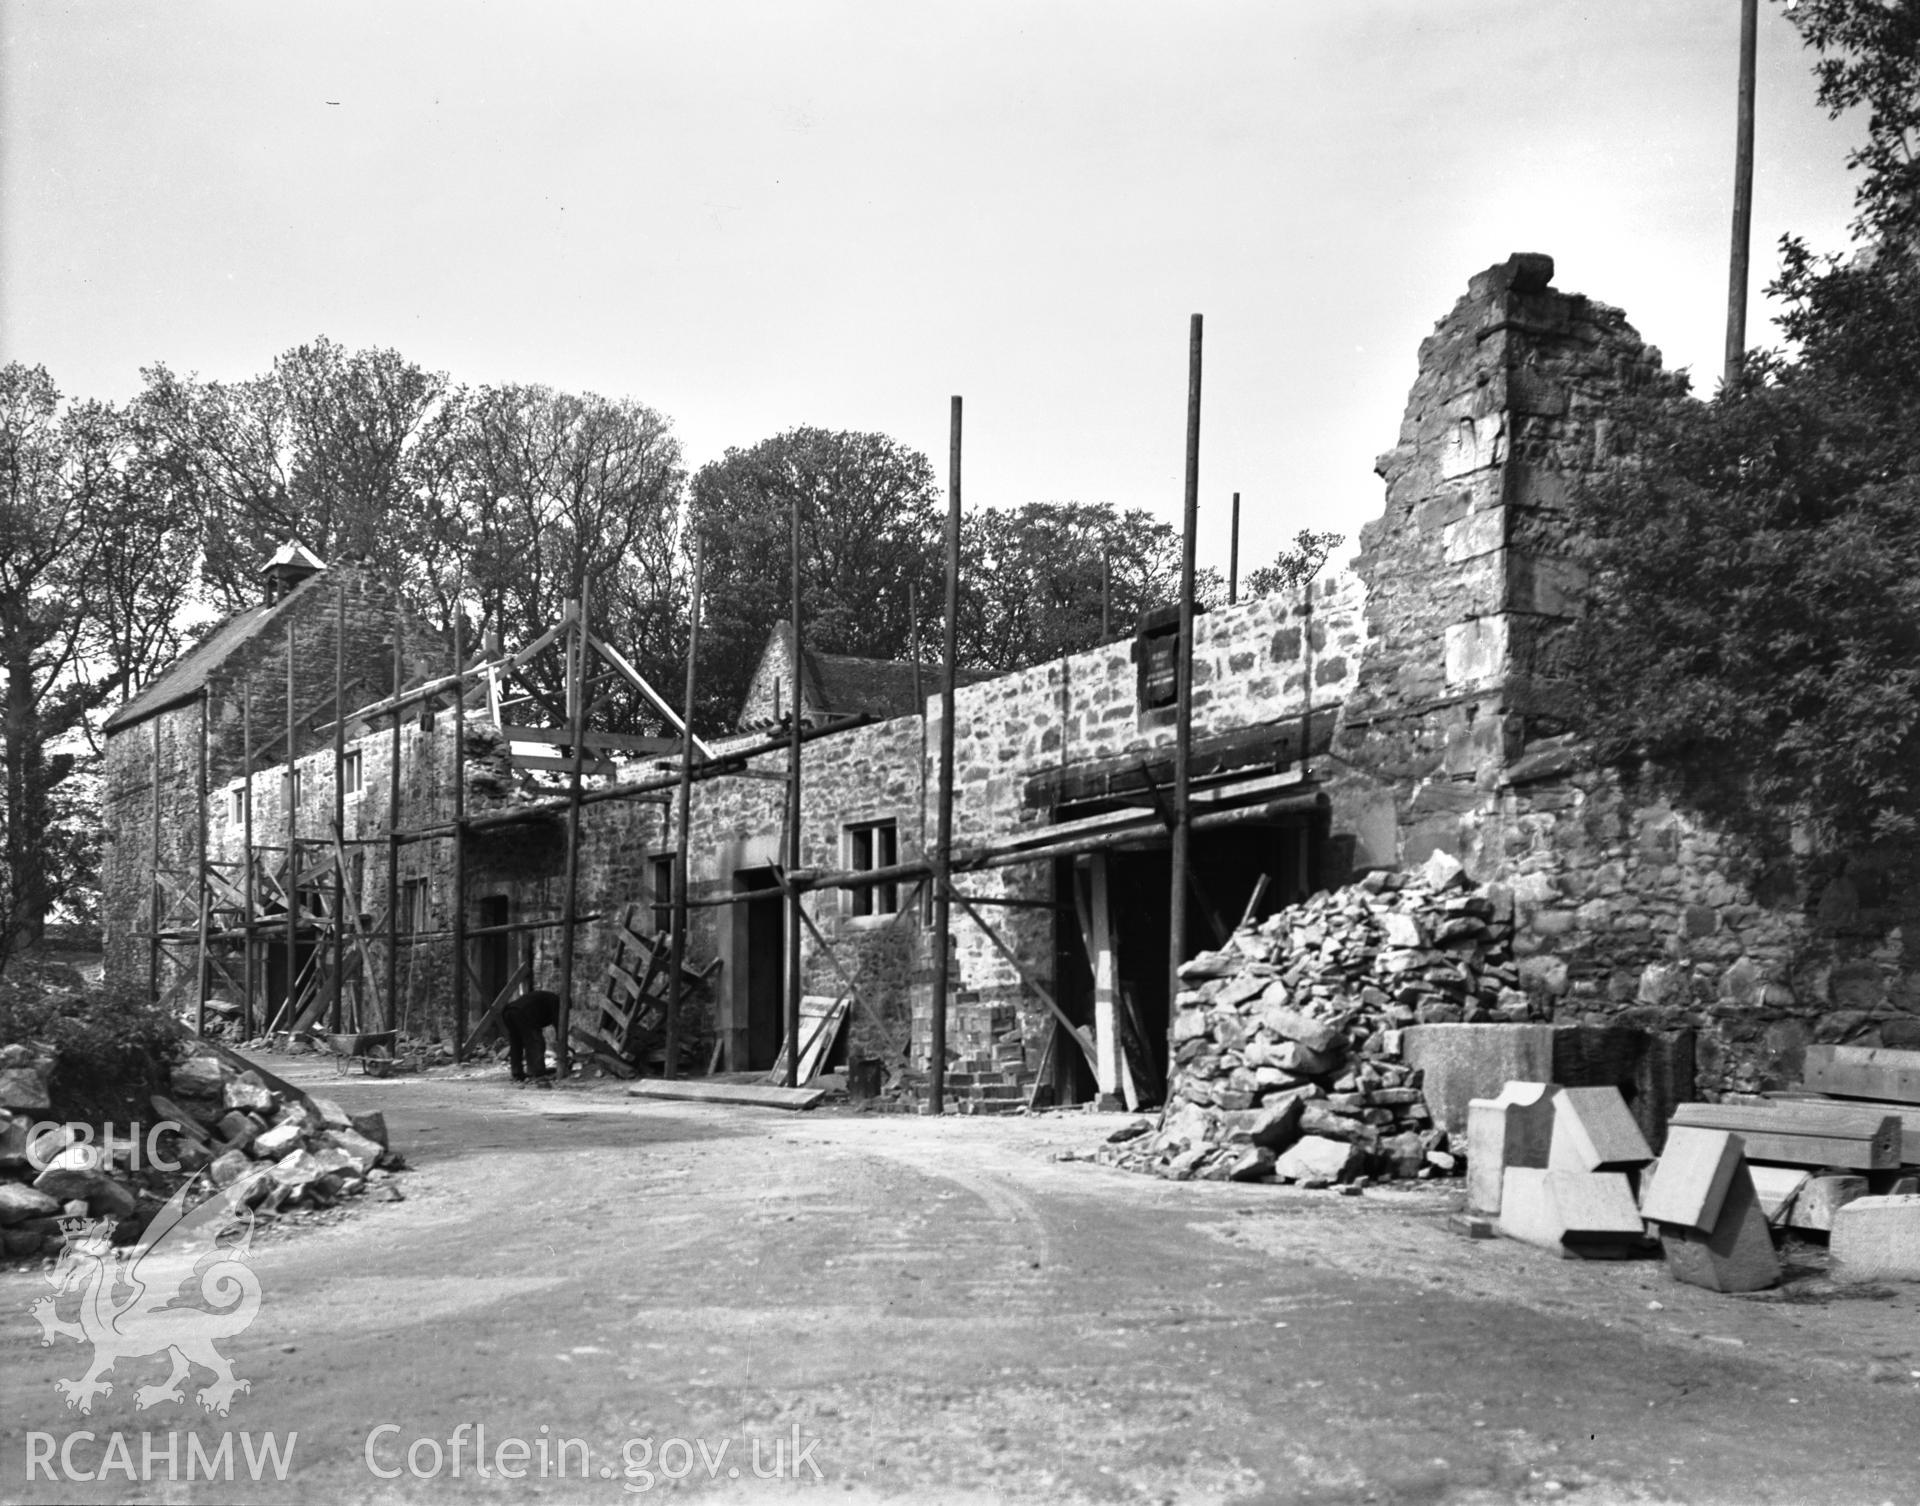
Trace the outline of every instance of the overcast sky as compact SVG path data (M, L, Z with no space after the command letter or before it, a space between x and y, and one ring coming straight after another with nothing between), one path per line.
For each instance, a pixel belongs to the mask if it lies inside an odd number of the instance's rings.
M945 482L949 394L965 395L967 502L1106 501L1180 515L1189 314L1206 315L1201 560L1225 567L1229 493L1244 493L1244 562L1264 560L1301 526L1355 533L1382 505L1372 459L1393 442L1420 341L1480 269L1519 249L1552 253L1559 286L1623 307L1642 333L1711 390L1723 342L1739 0L1208 0L1204 2L527 0L125 4L8 0L0 16L0 358L45 364L67 394L126 399L149 363L236 380L311 337L387 347L467 383L530 381L639 399L669 415L693 465L796 424L883 431L928 452ZM1807 57L1774 1L1762 0L1754 247L1757 285L1771 277L1784 230L1840 250L1852 208L1844 157L1860 129L1815 107ZM1757 292L1749 339L1770 337Z

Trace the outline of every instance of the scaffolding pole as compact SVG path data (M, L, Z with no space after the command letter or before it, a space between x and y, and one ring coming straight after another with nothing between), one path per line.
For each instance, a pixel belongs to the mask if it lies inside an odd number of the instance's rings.
M204 1036L207 978L210 890L208 881L209 843L208 761L210 690L204 685L200 693L197 735L197 834L198 854L197 871L198 927L196 962L196 990L194 1004L194 1035Z
M949 501L946 537L946 589L941 701L942 709L936 837L933 864L934 935L935 959L931 1005L928 1113L938 1115L944 1111L948 995L951 983L951 861L955 748L955 708L961 500L962 396L952 396L950 410Z
M467 823L465 807L465 715L464 610L456 593L454 604L454 714L452 858L452 912L454 959L454 1054L456 1062L463 1061L467 1036L467 949L466 876L465 872Z
M160 864L161 800L161 746L160 717L152 719L151 882L149 901L149 995L156 1004L160 998L159 985L160 934L162 922Z
M241 1019L241 1039L252 1038L253 1009L255 985L254 966L255 888L252 793L253 754L251 675L242 680L242 738L243 742L242 809L244 863L242 874L243 924L245 935L243 946L243 1001Z
M333 906L332 967L330 1008L331 1030L337 1034L344 1030L342 1001L345 957L346 896L344 863L345 811L344 771L345 755L345 717L340 713L344 697L346 609L345 585L343 580L336 583L333 758L333 834L335 842L335 870L333 878Z
M1179 968L1184 960L1191 844L1190 778L1196 545L1198 506L1203 320L1197 312L1191 316L1179 637L1176 651L1177 677L1169 893L1168 1000L1176 999L1180 991ZM1173 1046L1172 1023L1180 1011L1169 1011L1169 1047Z
M288 619L285 672L286 684L286 773L284 782L286 842L287 857L283 895L285 914L285 991L283 1017L289 1031L293 1027L297 997L298 855L297 822L297 762L295 698L295 622L290 614Z
M572 1005L579 871L580 820L590 645L587 588L583 571L578 602L569 603L568 613L578 621L577 643L570 646L566 692L571 745L566 818L566 851L562 914L559 1003L556 1024L556 1075L563 1080L569 1075L571 1059L569 1033Z
M402 747L401 718L396 710L391 731L388 803L385 1004L381 1026L383 1030L396 1030L399 1016L398 987L399 856L400 794ZM394 637L393 694L398 697L404 683L404 615L396 586L393 628Z
M795 872L802 866L802 731L804 695L804 653L802 633L800 542L800 497L797 489L790 500L791 648L791 685L789 713L787 815L787 872ZM787 1052L786 1087L798 1086L800 1004L803 981L801 967L801 938L802 914L800 892L796 889L788 892L786 1028Z
M691 734L697 690L697 662L701 623L703 580L703 539L696 525L694 532L694 550L683 724L676 828L676 843L672 881L673 906L670 961L670 985L663 1051L663 1074L670 1080L678 1075L679 1016L683 999L683 977L688 911L689 830L694 747Z

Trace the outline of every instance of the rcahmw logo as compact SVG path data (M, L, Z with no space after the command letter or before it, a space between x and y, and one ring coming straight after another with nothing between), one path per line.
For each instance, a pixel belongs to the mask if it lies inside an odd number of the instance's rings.
M115 1220L63 1219L64 1247L48 1279L56 1293L30 1303L29 1312L41 1325L43 1347L64 1336L93 1347L93 1363L80 1378L53 1381L71 1409L88 1415L97 1396L112 1394L113 1383L105 1378L119 1360L170 1355L172 1369L164 1382L140 1386L133 1395L138 1409L184 1400L183 1386L197 1365L212 1373L212 1382L194 1393L206 1411L225 1416L238 1392L252 1389L219 1351L217 1342L247 1329L262 1302L259 1280L249 1265L253 1217L246 1202L266 1173L263 1168L188 1211L186 1204L198 1176L182 1186L149 1224L140 1244L117 1250L112 1243ZM71 1298L77 1302L73 1319L61 1316L61 1304Z

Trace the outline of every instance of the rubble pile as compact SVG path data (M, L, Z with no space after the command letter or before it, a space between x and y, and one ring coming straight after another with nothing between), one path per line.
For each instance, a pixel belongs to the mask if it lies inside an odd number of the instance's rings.
M48 1084L58 1059L50 1047L17 1042L0 1048L0 1248L15 1258L58 1251L62 1241L61 1218L81 1215L115 1220L115 1242L131 1243L181 1182L202 1172L209 1192L252 1178L244 1200L262 1215L303 1207L324 1208L360 1194L395 1202L402 1197L392 1178L406 1163L390 1148L382 1114L348 1115L338 1104L308 1095L201 1044L172 1067L166 1093L152 1095L153 1120L146 1125L95 1127L54 1122Z
M1424 1103L1419 1072L1401 1061L1400 1030L1413 1024L1523 1022L1534 1016L1512 957L1512 894L1499 884L1475 888L1453 859L1437 853L1417 874L1378 872L1237 930L1223 950L1202 953L1182 966L1173 1029L1175 1052L1166 1112L1157 1131L1102 1148L1096 1159L1177 1179L1287 1180L1314 1187L1394 1177L1432 1177L1460 1171L1465 1146L1452 1146Z

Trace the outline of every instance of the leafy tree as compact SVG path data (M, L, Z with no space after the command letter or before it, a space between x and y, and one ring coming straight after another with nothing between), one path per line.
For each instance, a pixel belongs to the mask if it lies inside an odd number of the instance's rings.
M86 650L91 567L113 486L117 422L111 408L86 403L63 412L60 395L45 368L12 363L0 369L0 673L5 682L0 714L0 763L3 767L4 870L0 870L0 963L20 942L38 939L47 914L66 894L89 880L92 823L68 789L85 749L72 746L87 712L104 697L106 686L90 685L77 673Z
M258 565L280 542L296 537L324 558L363 558L397 578L416 577L421 556L432 557L430 526L444 512L450 445L460 416L457 398L444 374L428 372L389 349L351 352L323 338L278 356L269 373L234 384L179 376L160 363L142 372L146 385L131 409L145 481L202 538L204 583L218 609L227 613L258 600Z
M447 559L465 571L466 593L480 604L480 628L499 632L507 644L529 642L560 619L566 600L588 593L590 629L624 651L659 691L671 698L684 648L686 581L680 535L685 476L679 446L665 417L637 403L517 385L484 389L463 405L452 469L454 503L433 530L449 547L433 575L444 590ZM610 687L608 721L620 727L653 719L636 693L624 684ZM559 707L564 688L554 673L546 685L550 709Z
M1031 503L1013 509L982 509L963 518L960 659L971 667L1008 671L1093 646L1102 640L1103 613L1115 638L1130 633L1140 614L1178 599L1181 556L1180 533L1141 508L1123 513L1110 504ZM1203 597L1218 593L1218 580L1210 572L1199 585Z
M1296 534L1293 546L1279 552L1271 563L1250 572L1245 583L1248 596L1255 599L1296 589L1313 581L1318 575L1333 551L1344 542L1344 534L1303 529Z
M746 449L732 448L697 472L692 483L692 512L705 546L705 603L701 665L703 716L708 726L725 726L737 710L767 639L790 610L790 513L797 501L800 513L803 629L807 645L816 651L902 659L910 650L909 584L915 587L923 620L939 613L941 501L928 458L882 434L794 428Z
M1777 283L1793 351L1751 354L1739 384L1702 405L1678 376L1628 407L1621 436L1630 459L1575 507L1595 575L1590 611L1572 639L1572 666L1603 748L1616 755L1650 755L1696 777L1700 797L1758 836L1780 844L1796 825L1817 855L1883 847L1913 853L1920 833L1920 275L1915 266L1916 184L1912 155L1920 65L1920 10L1859 0L1813 0L1794 13L1808 42L1820 51L1820 97L1835 113L1859 104L1869 109L1869 143L1853 160L1863 175L1857 199L1867 250L1843 264L1788 238Z

